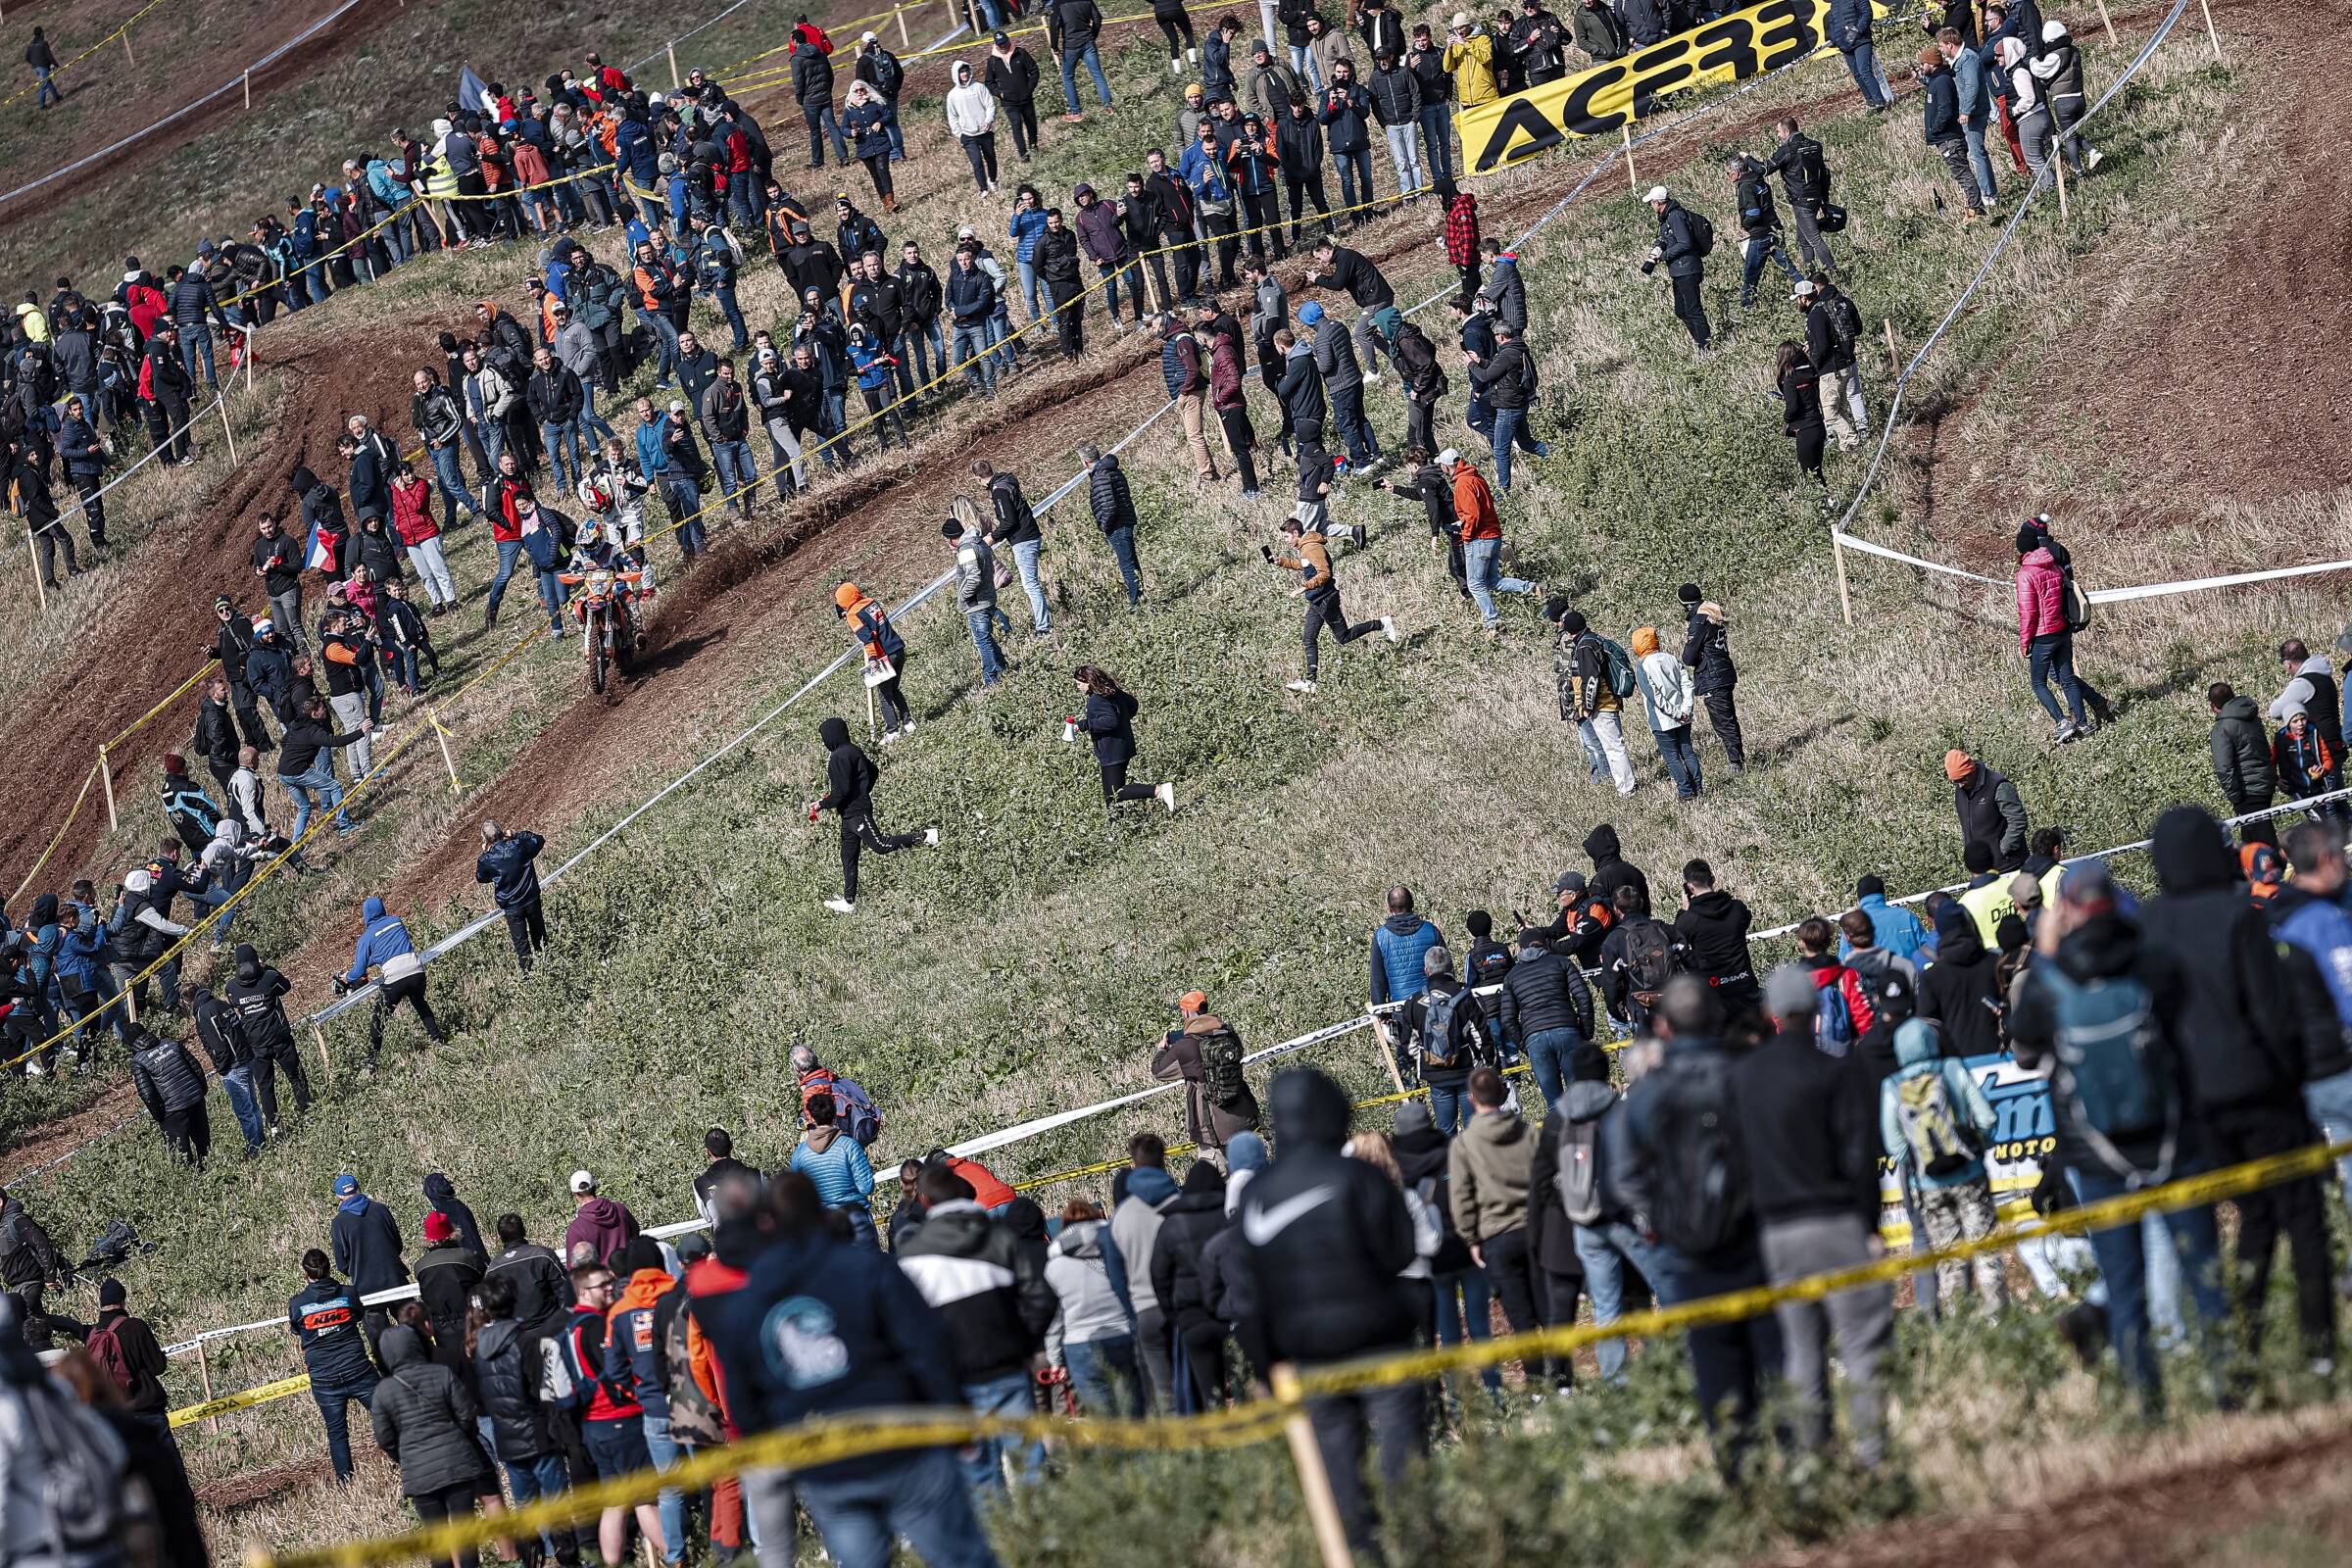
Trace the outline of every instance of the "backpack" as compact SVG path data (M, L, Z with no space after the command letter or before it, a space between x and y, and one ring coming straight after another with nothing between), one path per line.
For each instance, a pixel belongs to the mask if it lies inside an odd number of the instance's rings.
M1817 987L1814 1036L1817 1049L1827 1055L1841 1058L1849 1054L1857 1035L1853 1014L1839 984Z
M1964 1125L1952 1102L1940 1062L1926 1062L1903 1068L1894 1076L1896 1119L1915 1170L1936 1180L1956 1176L1979 1157L1970 1129Z
M1468 1053L1461 1048L1455 1035L1461 1004L1469 996L1468 986L1463 986L1444 995L1431 991L1424 994L1424 1016L1418 1050L1426 1065L1448 1070L1469 1066Z
M2069 632L2080 632L2088 626L2092 617L2092 606L2084 591L2078 586L2071 561L2061 571L2061 605L2063 619Z
M105 1371L125 1397L131 1394L135 1379L120 1342L117 1326L93 1330L85 1339L84 1348Z
M2038 970L2056 998L2055 1065L2052 1084L2059 1111L2095 1155L2133 1189L2169 1180L2183 1112L2170 1052L2154 1019L2152 995L2142 982L2127 975L2082 985L2053 966ZM2143 1172L2116 1148L2117 1141L2160 1136L2162 1141L2156 1169Z
M1586 1120L1566 1119L1558 1150L1556 1187L1564 1214L1574 1223L1589 1226L1597 1225L1604 1217L1598 1139L1600 1116Z
M1667 983L1677 971L1672 932L1665 923L1653 917L1631 922L1625 927L1622 959L1632 999L1645 1008L1654 1006Z
M1595 636L1605 656L1605 671L1609 688L1621 701L1630 698L1635 694L1638 684L1634 665L1625 648L1611 639Z
M575 1325L567 1323L561 1332L549 1336L540 1342L540 1372L537 1392L540 1402L548 1407L567 1411L576 1411L586 1406L593 1394L596 1381L580 1370L576 1360Z
M1710 220L1703 214L1686 209L1685 211L1694 254L1702 258L1712 254L1716 243L1715 229Z
M1651 1186L1651 1224L1662 1241L1688 1257L1715 1252L1740 1237L1750 1215L1749 1196L1742 1175L1745 1165L1738 1125L1730 1106L1730 1059L1718 1052L1665 1062L1651 1074L1657 1085L1651 1117L1655 1164Z
M1838 351L1850 357L1864 328L1858 308L1850 298L1841 294L1835 294L1826 302L1829 323Z
M883 1123L882 1115L867 1092L855 1082L831 1073L828 1069L820 1069L804 1085L803 1103L819 1088L832 1095L837 1110L836 1125L862 1147L869 1148L879 1139Z
M1237 1034L1229 1027L1220 1025L1217 1029L1195 1038L1207 1099L1213 1106L1231 1111L1240 1109L1250 1097L1244 1071L1244 1047Z

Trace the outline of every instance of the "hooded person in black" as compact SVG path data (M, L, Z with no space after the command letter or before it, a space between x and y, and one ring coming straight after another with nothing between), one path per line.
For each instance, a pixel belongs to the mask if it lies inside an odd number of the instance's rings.
M1938 1024L1943 1057L1965 1057L2001 1053L2001 999L1997 956L1986 950L1972 915L1957 900L1942 898L1931 901L1931 915L1937 935L1934 958L1919 975L1916 1015Z
M1188 1171L1177 1198L1160 1210L1162 1220L1149 1265L1160 1311L1168 1318L1182 1348L1199 1409L1214 1409L1224 1401L1226 1325L1217 1315L1208 1292L1204 1253L1209 1243L1225 1226L1223 1176L1211 1160L1198 1159Z
M1734 1025L1756 1010L1762 998L1747 949L1747 933L1753 918L1745 904L1715 886L1713 871L1706 861L1693 859L1685 865L1682 910L1671 924L1674 934L1686 950L1686 967L1715 989L1724 1013Z
M1334 1081L1317 1071L1301 1068L1278 1073L1269 1090L1278 1158L1250 1183L1237 1217L1242 1232L1237 1264L1248 1279L1250 1310L1236 1327L1251 1365L1262 1370L1290 1362L1308 1365L1408 1348L1416 1319L1400 1272L1416 1258L1411 1220L1399 1190L1379 1168L1341 1153L1351 1118L1348 1098ZM1367 1435L1378 1441L1381 1485L1396 1490L1426 1440L1421 1386L1407 1383L1308 1398L1305 1403L1349 1544L1359 1553L1378 1561L1373 1503L1362 1483Z
M826 794L808 803L807 815L811 822L828 807L836 812L839 823L844 885L842 896L825 902L825 906L841 914L855 911L861 848L885 855L919 845L936 846L940 838L936 826L917 833L887 835L879 831L872 818L872 791L879 775L873 760L852 741L847 721L833 715L820 722L819 735L828 752Z
M1619 839L1612 825L1601 822L1585 837L1582 847L1592 859L1593 870L1588 884L1588 894L1613 906L1616 890L1621 886L1634 885L1641 889L1645 904L1650 902L1651 894L1645 874L1622 858Z
M240 944L232 951L233 973L222 989L223 999L235 1011L253 1057L252 1074L253 1092L266 1127L274 1135L278 1120L275 1074L282 1069L289 1080L297 1111L308 1110L312 1097L305 1069L280 999L290 990L289 984L274 967L262 964L252 944Z
M2220 825L2200 808L2182 806L2164 812L2153 826L2151 851L2160 896L2142 905L2140 924L2144 945L2174 960L2187 980L2179 1025L2190 1082L2214 1146L2214 1164L2229 1165L2288 1152L2317 1141L2302 1100L2307 1029L2317 1027L2331 1039L2341 1029L2330 1004L2289 975L2265 913L2252 904ZM2320 1178L2311 1174L2240 1196L2235 1306L2245 1320L2250 1349L2259 1354L2272 1259L2281 1230L2290 1243L2305 1355L2315 1361L2334 1356L2334 1332L2328 1239ZM2308 999L2323 1004L2309 1019L2297 1004Z
M455 1227L462 1243L487 1261L489 1254L474 1213L457 1195L450 1180L442 1172L433 1172L424 1177L421 1193L433 1210L447 1215Z

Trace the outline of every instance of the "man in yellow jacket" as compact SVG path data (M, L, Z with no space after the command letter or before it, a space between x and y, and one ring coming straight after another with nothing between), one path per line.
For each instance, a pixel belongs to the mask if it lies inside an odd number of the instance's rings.
M1500 94L1493 61L1494 41L1467 12L1456 11L1452 17L1444 56L1445 69L1454 77L1456 102L1463 111L1495 100Z

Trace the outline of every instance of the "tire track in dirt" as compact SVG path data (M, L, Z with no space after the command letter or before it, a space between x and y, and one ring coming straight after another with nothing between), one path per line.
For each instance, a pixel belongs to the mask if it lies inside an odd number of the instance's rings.
M2100 451L2133 455L2132 511L2106 514L2103 527L2149 528L2193 518L2214 502L2262 503L2352 483L2352 366L2342 347L2352 329L2352 172L2338 152L2352 137L2352 104L2339 79L2352 6L2333 0L2284 13L2239 0L2215 0L2216 21L2229 28L2242 94L2260 101L2261 115L2232 117L2230 131L2259 119L2260 139L2227 207L2151 288L2143 277L2147 258L2120 248L2088 263L2085 277L2097 293L2122 296L2072 330L2069 351L2048 356L2017 410L2059 409L2092 432ZM1955 438L1973 404L1950 409L1912 439L1929 515L1978 518L2015 512L2019 504L1995 476L1972 477L1984 446ZM1956 560L2008 565L2007 531L1977 528L1955 537ZM2165 47L2207 49L2192 14Z

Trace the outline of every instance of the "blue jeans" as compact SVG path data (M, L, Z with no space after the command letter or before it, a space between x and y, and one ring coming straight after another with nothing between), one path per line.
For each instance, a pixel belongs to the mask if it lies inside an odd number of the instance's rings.
M1624 1264L1631 1263L1654 1291L1657 1287L1657 1251L1635 1229L1619 1221L1593 1227L1578 1224L1574 1227L1574 1249L1584 1268L1587 1293L1591 1298L1595 1326L1613 1324L1623 1313ZM1622 1337L1599 1341L1596 1347L1600 1374L1605 1382L1623 1382L1627 1352Z
M2089 1239L2105 1290L2108 1333L2127 1377L2136 1386L2144 1408L2161 1408L2162 1389L2154 1338L2150 1333L2148 1231L2136 1221L2092 1232ZM2195 1330L2209 1367L2218 1366L2221 1349L2220 1333L2229 1323L2229 1305L2223 1284L2218 1230L2213 1209L2208 1204L2157 1216L2178 1258L2196 1313ZM2076 1184L2085 1203L2120 1195L2128 1190L2124 1182L2093 1160L2073 1168ZM2197 1174L2190 1161L2182 1160L2175 1176Z
M960 1456L965 1478L972 1491L1004 1493L1006 1489L1003 1459L1009 1456L1017 1479L1042 1470L1045 1454L1042 1442L1011 1437L983 1437ZM1025 1369L987 1382L963 1386L964 1397L982 1415L1025 1416L1034 1412L1030 1376Z
M1484 1269L1476 1267L1433 1274L1430 1282L1436 1304L1436 1337L1439 1347L1462 1344L1466 1334L1469 1341L1484 1342L1492 1339L1491 1317L1492 1288ZM1502 1385L1498 1368L1491 1364L1482 1369L1481 1377L1490 1393L1499 1396Z
M1312 90L1319 92L1323 89L1324 82L1314 57L1305 46L1289 45L1289 57L1294 70L1298 73Z
M732 335L732 345L735 352L741 353L749 347L751 339L737 301L735 287L731 284L715 285L710 292L713 300L730 328Z
M366 1378L343 1384L312 1384L311 1391L325 1428L331 1464L338 1483L348 1483L353 1473L347 1416L348 1401L356 1399L371 1411L373 1395L378 1379L371 1373Z
M1984 126L1981 124L1964 124L1962 129L1972 168L1981 194L1987 203L1998 197L1992 164L1986 151Z
M994 361L988 352L991 347L989 322L984 318L969 322L957 321L954 333L954 364L961 369L972 392L993 396L996 390L997 369Z
M927 386L933 376L932 367L935 363L943 375L950 367L945 337L937 317L929 321L918 325L909 325L903 333L897 353L900 360L903 390L910 397L919 386ZM910 378L906 368L910 355L914 367Z
M1009 319L1009 309L1001 295L997 313L988 320L989 342L996 347L992 358L1001 375L1010 375L1016 368L1017 346L1012 341L1012 330Z
M966 611L967 626L980 658L983 685L995 685L1004 671L1003 656L997 644L991 622L997 612L992 608Z
M560 1451L534 1454L525 1459L502 1461L516 1506L524 1506L535 1500L556 1497L570 1488L570 1478L564 1454ZM559 1548L552 1535L542 1530L541 1539L544 1552L552 1557ZM665 1535L669 1527L665 1521Z
M2337 1143L2352 1137L2352 1070L2304 1084L2303 1093L2307 1111L2326 1144ZM2352 1199L2352 1157L2338 1162L2346 1196Z
M1097 41L1090 40L1075 50L1063 50L1060 55L1060 70L1067 113L1077 113L1078 95L1075 77L1076 67L1082 60L1092 75L1100 103L1104 109L1112 106L1112 98L1102 65Z
M679 337L677 329L663 313L639 310L639 316L653 333L658 347L656 387L668 388L675 374L679 349Z
M1536 441L1528 431L1525 409L1508 408L1494 410L1494 426L1491 441L1498 488L1506 492L1510 489L1512 449L1517 446L1538 457L1548 456L1548 444Z
M1036 321L1045 314L1041 307L1041 287L1033 261L1016 260L1016 268L1023 295L1031 320Z
M1849 72L1865 99L1875 109L1886 107L1888 101L1885 91L1871 41L1864 40L1842 53Z
M579 418L569 420L542 423L540 431L557 489L566 491L576 486L582 474L582 436Z
M1361 381L1351 386L1329 386L1334 424L1337 433L1347 450L1351 463L1359 466L1367 465L1379 456L1379 449L1363 411L1363 387Z
M850 160L849 148L839 124L832 105L829 101L819 106L803 106L804 121L808 136L810 170L824 167L825 138L829 135L836 162L845 166Z
M1653 731L1662 760L1676 786L1678 799L1693 799L1701 792L1702 782L1698 754L1692 741L1690 727L1686 723L1670 729Z
M615 431L597 412L595 404L595 389L589 383L586 377L582 377L583 406L579 423L584 436L607 440L615 438Z
M36 108L45 110L51 103L63 102L63 95L53 84L54 68L33 68L36 84Z
M1497 592L1533 594L1537 586L1529 580L1497 576L1497 562L1501 539L1467 540L1463 546L1465 573L1469 590L1480 611L1484 624L1490 628L1498 624L1498 612L1494 596ZM1502 411L1514 415L1520 411Z
M662 475L660 482L664 501L678 524L677 536L682 552L690 558L704 553L707 542L702 514L703 505L699 487L695 480L682 474Z
M1128 603L1132 607L1140 601L1143 592L1132 527L1121 527L1111 531L1107 537L1124 584Z
M489 589L486 610L486 614L494 616L501 603L507 586L514 571L517 560L523 553L522 541L518 540L498 540L495 545L497 556L497 564Z
M1337 169L1344 207L1355 207L1361 202L1370 202L1375 196L1370 149L1366 147L1350 152L1333 152L1332 157ZM1357 220L1362 220L1362 215L1354 215Z
M459 510L476 511L478 499L468 490L462 471L458 444L453 440L450 444L428 448L444 505L443 528L454 527Z
M1141 1419L1146 1414L1142 1395L1143 1376L1134 1336L1121 1334L1087 1342L1064 1343L1064 1358L1081 1414L1092 1416L1105 1415Z
M1560 1027L1534 1032L1527 1038L1525 1051L1545 1105L1556 1105L1573 1074L1573 1062L1578 1054L1596 1052L1576 1027Z
M1043 540L1030 540L1013 545L1012 552L1017 572L1029 600L1032 612L1034 634L1042 636L1051 630L1051 620L1038 564Z
M1423 105L1419 118L1422 143L1424 148L1424 172L1432 179L1453 177L1453 164L1451 142L1451 111L1448 103Z
M252 1087L250 1062L238 1064L222 1077L222 1083L248 1152L259 1151L264 1141L264 1124Z
M184 325L181 330L180 353L183 368L190 378L194 379L200 362L206 383L218 389L211 330L201 322Z
M1745 238L1743 245L1740 302L1743 307L1753 305L1757 285L1767 260L1775 261L1792 282L1799 279L1801 275L1789 260L1776 231L1764 235Z
M2032 638L2029 656L2029 679L2035 696L2055 722L2065 723L2069 713L2063 712L2049 683L2053 675L2064 694L2073 722L2080 727L2085 720L2084 706L2086 701L2095 707L2105 707L2105 698L2077 675L2073 659L2072 632L2060 631Z
M725 442L713 441L710 445L711 459L718 471L720 488L729 510L740 515L747 510L749 494L758 479L758 471L752 449L748 441Z
M1428 1085L1428 1097L1434 1124L1442 1135L1450 1137L1465 1118L1463 1111L1466 1097L1463 1085L1443 1086L1433 1083Z
M839 1568L889 1568L900 1536L930 1568L997 1568L998 1561L987 1543L963 1476L947 1449L935 1448L910 1451L878 1469L852 1477L798 1476L793 1480L801 1500Z
M1096 267L1099 277L1103 280L1102 296L1106 317L1115 328L1120 285L1126 286L1132 318L1140 323L1147 311L1141 267L1132 261L1122 268L1115 264L1097 262Z
M654 1467L659 1473L673 1469L690 1451L690 1446L671 1439L669 1417L653 1415L650 1411L643 1417L643 1437ZM677 1564L683 1561L685 1542L683 1495L678 1489L666 1488L660 1491L657 1501L664 1544L666 1563Z
M334 776L327 753L323 753L310 771L300 775L278 774L278 782L297 803L297 813L289 834L291 841L299 844L308 826L314 810L333 812L335 826L347 830L355 825L339 808L344 788Z

